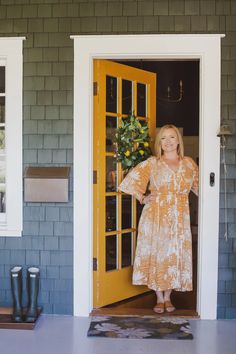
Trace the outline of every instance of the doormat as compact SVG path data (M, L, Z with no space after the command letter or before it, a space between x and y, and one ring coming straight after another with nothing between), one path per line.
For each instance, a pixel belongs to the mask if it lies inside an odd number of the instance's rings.
M145 339L181 339L179 340L194 339L191 331L190 324L187 320L183 318L171 317L171 318L155 316L92 316L90 327L86 336L93 337L120 338Z

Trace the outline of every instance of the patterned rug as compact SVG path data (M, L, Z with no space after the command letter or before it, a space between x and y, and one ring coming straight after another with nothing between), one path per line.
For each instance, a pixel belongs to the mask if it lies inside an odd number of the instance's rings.
M189 339L193 339L189 322L186 319L174 317L142 316L92 316L91 323L87 335L91 337L122 338L149 339L179 339L184 340Z

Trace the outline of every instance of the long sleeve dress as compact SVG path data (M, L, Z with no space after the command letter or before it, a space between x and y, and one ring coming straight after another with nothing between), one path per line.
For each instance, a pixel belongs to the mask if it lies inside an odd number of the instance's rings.
M140 218L138 230L138 236L136 252L133 271L133 284L138 285L146 285L151 289L158 291L163 291L169 289L174 289L178 291L192 291L192 238L191 234L189 204L188 196L191 189L197 196L198 192L198 168L195 162L189 157L185 157L180 161L178 170L174 171L162 160L152 156L132 169L120 184L119 189L125 193L133 195L140 201L146 190L148 182L150 181L149 190L155 197L153 201L145 205Z

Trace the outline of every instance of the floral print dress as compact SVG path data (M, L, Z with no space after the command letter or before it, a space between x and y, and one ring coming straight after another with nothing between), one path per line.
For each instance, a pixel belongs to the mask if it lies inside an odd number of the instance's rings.
M192 238L191 234L189 204L188 196L191 189L197 196L198 192L198 168L195 162L189 157L184 157L179 163L178 171L174 171L162 160L152 156L132 169L120 184L119 189L125 193L134 195L140 202L146 190L149 181L149 192L156 196L153 201L145 205L139 222L138 237L133 273L133 284L138 285L146 285L151 289L158 291L163 291L169 289L174 289L178 291L192 291Z

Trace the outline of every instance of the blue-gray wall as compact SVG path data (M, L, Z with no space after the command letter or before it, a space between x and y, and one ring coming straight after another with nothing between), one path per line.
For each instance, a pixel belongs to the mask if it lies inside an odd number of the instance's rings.
M222 40L222 119L226 120L235 133L236 111L236 1L224 0L194 1L182 0L156 1L148 0L144 1L128 0L121 1L69 0L0 0L0 36L26 36L28 40L24 41L24 132L24 167L30 165L72 165L72 111L73 67L73 42L69 38L69 34L168 33L226 33L226 38ZM24 229L22 238L0 238L0 306L11 304L9 273L10 266L18 264L23 265L25 270L30 265L40 266L41 272L41 281L40 302L44 307L44 312L72 314L72 264L73 260L72 209L72 187L70 187L70 202L63 204L36 204L24 203ZM227 187L228 203L228 215L230 238L227 244L223 238L224 214L223 197L220 212L220 234L218 318L236 318L236 180L236 136L230 138L227 151L228 171Z

